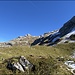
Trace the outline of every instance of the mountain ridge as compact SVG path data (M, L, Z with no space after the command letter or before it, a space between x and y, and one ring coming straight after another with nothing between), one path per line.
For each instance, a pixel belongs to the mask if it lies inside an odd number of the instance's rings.
M69 33L74 31L75 29L75 16L73 16L70 20L63 25L58 31L53 34L49 35L48 38L41 42L44 42L45 40L49 40L46 42L50 43L46 45L52 45L57 43L60 42L60 41L65 39L68 41L70 41L71 40L68 36L69 39L64 38L64 39L62 38ZM73 34L74 34L73 32L70 36ZM73 41L74 40L72 40L72 41ZM65 42L66 42L66 41L65 40ZM35 42L34 41L34 43L35 43Z
M7 47L20 45L24 46L29 45L29 46L38 45L47 45L48 46L56 44L64 43L67 42L65 43L70 42L75 42L75 40L71 38L74 38L75 38L74 34L75 36L75 16L73 16L70 20L65 23L59 30L57 30L50 32L44 33L43 35L37 36L33 36L29 34L28 34L24 36L20 36L14 39L7 42L0 43L0 47ZM72 34L72 37L71 36Z

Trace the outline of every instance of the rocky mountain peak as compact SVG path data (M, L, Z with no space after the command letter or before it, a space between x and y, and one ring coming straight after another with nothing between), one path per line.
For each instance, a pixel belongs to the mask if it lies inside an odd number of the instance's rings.
M26 36L31 36L31 34L27 34Z

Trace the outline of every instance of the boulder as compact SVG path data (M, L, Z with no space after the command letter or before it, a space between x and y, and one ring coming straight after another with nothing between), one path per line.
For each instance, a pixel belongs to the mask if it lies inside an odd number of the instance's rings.
M16 67L9 61L7 64L6 68L12 71L12 72L16 72Z
M7 66L5 67L13 72L17 72L15 71L18 70L22 72L26 72L24 71L26 70L30 71L28 70L34 71L35 69L35 65L31 64L24 56L20 56L20 59L18 56L17 59L19 61L15 62L15 60L13 63L12 59L11 57L10 61L7 61ZM12 62L10 62L11 60Z
M18 62L16 63L14 63L13 66L20 71L24 72L24 70L20 63Z
M22 65L25 70L30 69L34 66L23 56L21 56L19 61L21 65Z

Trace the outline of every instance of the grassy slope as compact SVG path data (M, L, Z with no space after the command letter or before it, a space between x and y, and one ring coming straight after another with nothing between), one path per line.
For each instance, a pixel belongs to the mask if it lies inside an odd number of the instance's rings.
M72 58L68 57L72 54L75 49L75 44L73 43L74 44L70 43L72 44L62 44L52 47L47 46L49 47L46 46L31 46L33 47L25 46L15 46L17 47L13 46L15 47L5 48L0 48L0 67L1 65L0 70L0 75L7 74L7 75L9 74L13 74L13 73L5 68L5 65L7 64L2 64L3 60L6 59L10 58L15 56L16 57L23 55L24 56L31 62L35 65L36 65L36 71L34 72L30 72L29 75L71 75L71 74L70 72L66 70L66 66L64 65L64 61ZM28 75L28 74L27 72L23 73L19 73L17 72L16 74L24 75ZM64 57L64 60L58 61L57 57L58 58L59 56L59 58ZM39 57L41 56L42 58ZM40 64L41 62L41 66Z

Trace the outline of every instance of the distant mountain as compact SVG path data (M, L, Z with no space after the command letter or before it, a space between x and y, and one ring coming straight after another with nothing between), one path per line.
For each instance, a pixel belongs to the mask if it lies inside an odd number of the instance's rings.
M37 36L33 36L29 34L28 34L24 36L20 36L15 39L11 40L8 42L0 43L0 47L5 47L16 46L20 45L24 46L27 45L31 46L36 45L47 45L48 46L62 43L68 43L75 42L75 16L73 17L67 22L62 26L64 27L62 27L58 30L57 30L50 32L44 33L43 35Z
M16 38L7 42L0 43L0 47L5 47L16 46L21 45L19 46L23 45L21 46L30 45L31 45L32 42L35 42L33 41L39 38L39 36L32 36L29 34L28 34L24 36L19 36Z

